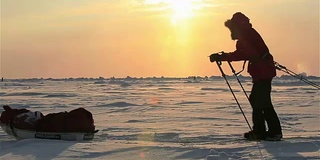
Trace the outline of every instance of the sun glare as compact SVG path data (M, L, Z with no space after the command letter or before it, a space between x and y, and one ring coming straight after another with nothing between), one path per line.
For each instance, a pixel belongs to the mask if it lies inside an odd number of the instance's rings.
M173 25L177 25L180 20L184 20L192 17L194 13L194 10L198 9L195 3L196 2L202 1L200 0L145 0L145 3L148 4L164 4L168 5L168 8L172 11L171 14L171 21Z
M192 22L196 16L196 12L201 9L203 4L201 0L145 0L146 7L150 7L148 11L153 10L157 13L161 13L161 18L169 19L168 20L167 24L171 25L170 29L166 30L168 32L163 32L167 36L164 36L161 42L161 60L166 61L170 60L171 63L168 63L168 68L172 68L170 72L177 75L186 74L194 69L190 63L192 63L193 57L191 53L193 49L193 45L194 40L193 33L191 30L193 26Z

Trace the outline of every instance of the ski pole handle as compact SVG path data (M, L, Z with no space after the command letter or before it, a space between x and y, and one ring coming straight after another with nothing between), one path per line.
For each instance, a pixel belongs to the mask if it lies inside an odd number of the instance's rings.
M216 61L216 63L223 77L225 77L225 75L224 71L223 71L221 66L222 64L222 62L220 61Z

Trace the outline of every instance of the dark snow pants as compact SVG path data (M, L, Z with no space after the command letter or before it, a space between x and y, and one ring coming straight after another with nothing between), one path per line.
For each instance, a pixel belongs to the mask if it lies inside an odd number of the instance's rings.
M268 80L265 80L253 82L253 85L249 99L253 110L252 115L253 127L253 131L257 134L262 135L266 135L266 131L265 120L267 123L268 131L268 135L271 135L282 134L282 131L279 119L276 112L275 111L271 101L271 83L272 79Z

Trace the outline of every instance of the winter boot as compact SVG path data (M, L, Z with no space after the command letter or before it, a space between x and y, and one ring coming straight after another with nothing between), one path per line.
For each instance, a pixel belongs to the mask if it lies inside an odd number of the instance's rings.
M258 134L253 131L249 131L249 132L244 133L244 138L246 138L248 140L252 141L256 141L265 140L266 136L263 134Z
M268 131L266 134L265 140L268 141L281 141L281 140L283 137L282 133L275 134Z

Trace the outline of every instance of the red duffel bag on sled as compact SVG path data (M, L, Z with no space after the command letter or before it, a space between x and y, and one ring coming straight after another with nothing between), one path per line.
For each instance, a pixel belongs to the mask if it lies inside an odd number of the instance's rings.
M78 108L73 110L69 112L51 113L44 116L40 111L33 112L27 109L13 109L8 106L3 106L4 110L1 115L0 119L0 123L1 127L8 135L12 136L17 139L33 138L50 139L73 140L84 140L93 139L94 133L96 133L92 113L83 108Z

